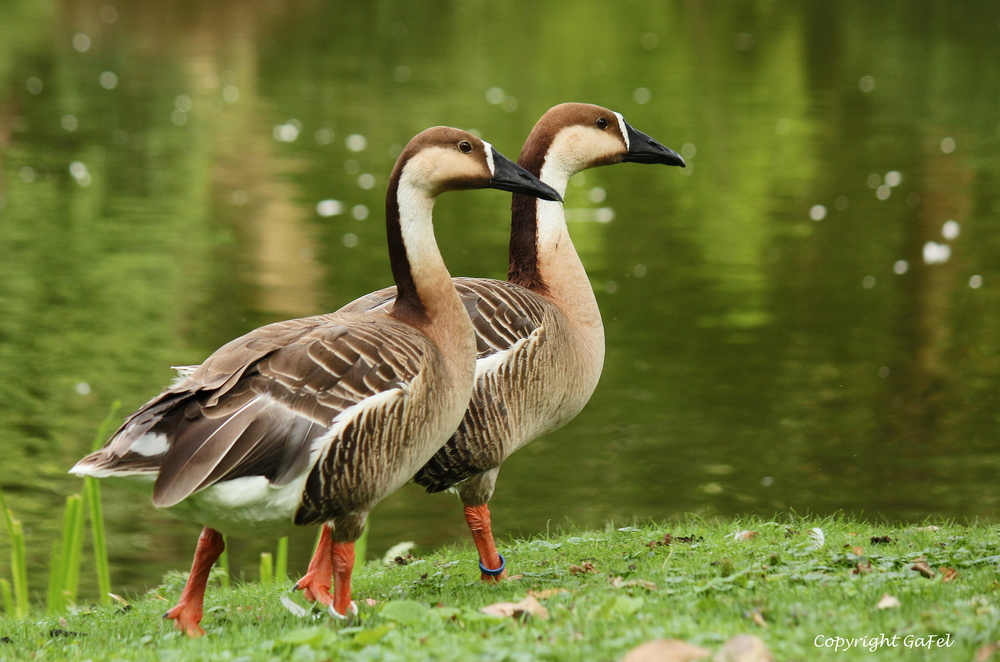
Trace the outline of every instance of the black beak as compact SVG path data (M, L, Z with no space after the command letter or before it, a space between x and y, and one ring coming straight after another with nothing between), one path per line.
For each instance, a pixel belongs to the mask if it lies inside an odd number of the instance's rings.
M520 166L505 157L494 149L492 153L494 168L494 174L487 187L535 197L545 200L563 202L562 198L556 190L542 182L536 177Z
M649 164L660 164L684 167L686 166L684 159L676 152L664 146L649 136L636 130L626 122L626 131L629 141L629 149L623 158L623 162L631 162Z

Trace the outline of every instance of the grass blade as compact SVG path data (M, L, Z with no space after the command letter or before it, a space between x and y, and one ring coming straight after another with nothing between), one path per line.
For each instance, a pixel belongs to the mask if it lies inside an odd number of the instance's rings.
M76 604L81 570L84 518L84 511L81 495L71 495L67 500L67 518L69 525L68 536L64 524L64 535L62 547L62 562L63 590L68 604Z
M98 601L100 605L105 606L110 603L109 593L111 592L110 567L108 556L100 486L96 479L86 476L84 493L86 504L89 510L93 541L96 570L99 590ZM97 451L104 443L114 422L121 403L116 400L112 405L108 415L98 428L95 438L92 444L92 450Z
M288 554L288 537L279 538L275 564L275 577L277 581L282 583L287 580Z
M114 400L108 414L99 426L92 444L91 451L93 452L98 450L104 445L107 440L111 427L115 422L119 408L120 410L121 400Z
M270 552L261 553L260 568L260 584L268 584L272 582L274 573L272 556Z
M86 476L84 490L90 516L96 570L99 591L98 603L103 606L109 605L110 601L109 594L111 590L110 571L105 532L100 486L96 479Z
M363 532L359 539L355 543L355 564L351 572L358 571L364 567L366 560L367 545L369 532L369 526L370 518L366 518L366 520Z
M14 519L12 513L8 508L2 492L0 490L0 507L11 544L11 566L14 610L13 608L12 615L19 619L27 615L29 608L25 541L22 527L20 521Z
M46 609L49 614L63 612L64 606L64 601L63 586L64 582L61 543L58 541L54 542L49 565L49 576L47 592Z
M231 575L230 570L229 558L228 553L229 547L227 537L223 536L224 549L217 562L217 565L225 572L220 576L221 585L225 588L229 588Z
M11 519L11 542L12 546L11 565L14 582L15 606L15 614L19 619L25 617L29 613L28 582L25 540L21 521Z
M5 612L8 617L13 617L15 613L15 605L10 582L4 579L0 579L0 596L2 596L2 600Z

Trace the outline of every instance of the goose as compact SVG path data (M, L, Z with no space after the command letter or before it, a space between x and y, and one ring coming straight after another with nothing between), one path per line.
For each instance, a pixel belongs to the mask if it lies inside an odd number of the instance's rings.
M479 567L483 581L497 581L506 576L506 561L495 547L488 506L502 461L529 442L566 424L582 410L596 388L603 367L605 340L600 311L586 271L571 241L562 205L513 194L508 281L479 278L457 278L453 281L476 329L477 357L473 397L457 430L444 445L415 475L414 481L432 493L455 489L464 505L464 515L479 555ZM621 114L592 104L566 103L550 108L536 124L520 153L519 164L564 196L570 177L584 169L623 162L685 166L683 157L627 124ZM308 599L326 602L330 599L316 579L328 555L329 531L324 528L309 572L299 584ZM381 311L392 307L398 288L390 287L365 296L341 308L341 312Z
M70 473L118 480L151 492L153 505L203 526L190 575L177 605L163 615L189 636L200 636L203 601L209 570L224 549L222 534L282 536L295 526L323 524L333 533L328 550L336 588L330 611L341 618L358 609L350 597L355 541L361 534L369 511L379 500L408 481L454 432L468 405L475 369L475 333L434 240L431 214L436 195L449 190L492 188L561 200L559 195L481 140L459 129L437 126L415 136L400 155L391 176L386 199L386 222L391 269L399 294L393 307L374 313L332 313L266 325L230 342L129 417L102 449L83 458Z

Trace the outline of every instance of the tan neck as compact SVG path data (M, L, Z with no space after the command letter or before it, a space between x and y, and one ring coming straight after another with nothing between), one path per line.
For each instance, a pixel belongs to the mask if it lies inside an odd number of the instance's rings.
M536 200L536 243L538 276L545 287L545 295L560 308L570 321L583 330L600 331L600 337L603 343L603 327L599 308L589 278L572 242L566 225L564 209L561 203ZM544 165L539 177L564 196L571 173L561 168Z
M396 194L399 228L410 278L416 295L417 305L406 308L397 305L390 314L420 330L440 349L448 363L462 374L457 376L463 380L471 357L475 357L475 335L473 327L442 258L434 237L431 217L435 197L423 188L410 185L404 172L399 182Z

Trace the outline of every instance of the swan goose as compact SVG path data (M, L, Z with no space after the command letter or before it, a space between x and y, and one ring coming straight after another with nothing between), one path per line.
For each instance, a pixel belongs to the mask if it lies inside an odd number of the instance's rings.
M210 568L225 548L221 534L281 536L296 525L323 524L333 537L327 550L336 588L330 611L342 617L354 606L349 589L355 540L361 535L368 512L378 501L409 480L457 428L468 405L475 371L475 333L434 240L431 213L436 195L449 190L493 188L560 200L559 195L481 140L456 128L434 127L414 137L400 155L391 176L386 199L386 221L390 261L399 295L394 305L377 313L340 312L266 325L228 343L133 414L102 449L83 458L70 473L118 480L151 491L154 506L203 525L190 576L177 605L164 614L191 637L204 634L200 625L205 587Z
M478 356L473 396L461 424L447 442L416 474L414 480L432 493L456 489L464 505L465 517L479 554L482 580L498 580L506 575L505 561L494 546L488 505L502 461L527 443L566 424L582 410L596 388L603 366L605 337L600 312L588 277L567 230L563 206L514 193L507 281L459 277L453 280L475 327ZM552 107L536 124L520 153L519 164L564 195L571 176L587 168L624 162L686 166L682 156L628 125L619 113L591 104L567 103ZM310 572L298 585L309 599L327 602L330 598L316 577L330 572L323 569L330 533L324 529ZM392 307L397 289L392 286L361 298L339 309L343 312L379 311Z

